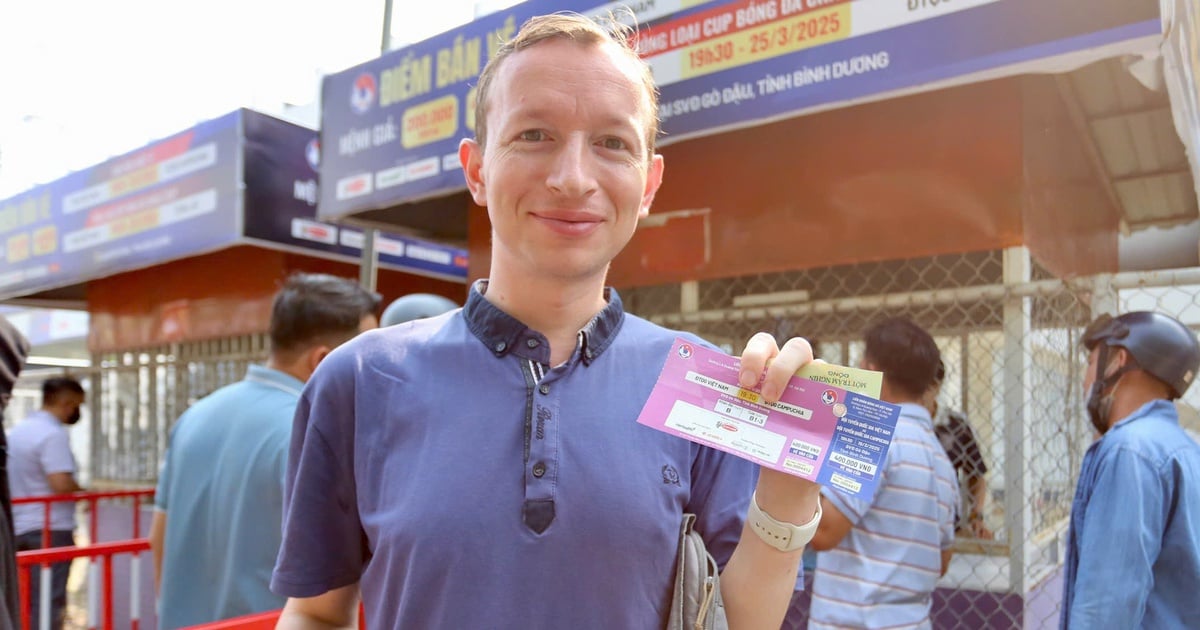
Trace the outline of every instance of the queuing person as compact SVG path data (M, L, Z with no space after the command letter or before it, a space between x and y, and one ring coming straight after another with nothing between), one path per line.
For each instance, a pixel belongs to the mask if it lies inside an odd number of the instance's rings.
M708 549L723 568L720 585L731 628L778 628L791 595L803 547L819 519L817 485L767 468L758 473L744 460L647 428L636 421L677 334L624 312L618 292L604 287L609 262L628 242L662 182L663 160L654 152L657 104L650 70L628 43L629 29L611 33L584 16L559 14L531 19L491 60L479 78L476 139L462 141L459 154L470 193L491 219L492 243L489 277L474 284L462 310L369 333L333 353L317 370L298 406L289 464L283 544L271 586L290 597L279 628L351 625L360 591L371 628L663 628L669 615L681 515L692 512ZM740 385L761 387L764 398L775 401L792 373L812 358L807 341L793 339L780 348L769 334L753 336L742 356Z
M270 350L266 365L250 365L244 379L213 392L190 407L175 424L159 479L150 537L160 598L159 627L166 630L282 608L285 599L269 591L270 574L280 545L284 476L293 415L304 383L330 351L362 331L375 327L379 298L349 280L322 274L297 274L288 278L274 298L269 328Z
M12 497L63 495L84 490L76 481L77 467L70 445L68 429L81 420L81 408L85 400L85 391L79 381L70 376L47 378L42 385L42 407L17 424L8 432L9 464L9 483ZM25 504L13 506L13 521L18 551L55 547L74 547L75 507L74 501L60 501L50 505L49 545L43 544L44 506L40 504ZM70 561L51 564L50 628L62 628L66 604ZM30 585L31 627L39 627L41 587L40 568L34 568Z
M1071 511L1065 567L1061 622L1063 628L1195 628L1200 620L1200 488L1200 447L1182 431L1173 402L1186 392L1200 367L1200 347L1194 333L1179 321L1163 314L1142 311L1097 318L1081 338L1089 356L1084 385L1088 417L1099 436L1085 454Z
M862 367L883 372L881 398L902 408L883 466L881 483L871 501L866 501L831 488L822 489L823 518L811 546L818 551L809 616L809 628L931 628L931 596L939 577L945 573L953 551L955 506L959 495L953 467L938 441L927 409L922 404L923 397L933 384L940 359L940 352L929 334L910 320L894 317L874 325L866 333Z
M413 293L397 298L386 307L380 319L380 327L387 327L419 319L433 317L457 308L457 304L445 297L426 293Z
M987 487L986 474L988 470L975 434L965 415L939 403L939 398L945 376L945 364L940 360L934 384L926 394L924 404L932 418L936 436L947 454L958 476L960 492L957 529L960 535L974 538L991 539L993 534L986 526L984 519L987 500Z
M15 558L16 549L8 471L8 447L4 430L0 430L0 627L10 624L12 628L19 625L19 603L18 582ZM30 350L30 343L12 323L0 314L0 425L3 425L4 413L11 399L12 391Z

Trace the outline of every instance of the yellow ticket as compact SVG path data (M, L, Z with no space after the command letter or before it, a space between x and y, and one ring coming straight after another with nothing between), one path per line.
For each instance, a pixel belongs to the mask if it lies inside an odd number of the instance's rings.
M820 383L829 384L859 394L878 399L880 397L882 381L882 372L857 368L847 367L824 363L812 362L797 371L796 376Z

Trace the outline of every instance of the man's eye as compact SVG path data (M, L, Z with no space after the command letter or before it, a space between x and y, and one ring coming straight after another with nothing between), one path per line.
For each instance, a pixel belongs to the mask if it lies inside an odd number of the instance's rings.
M612 137L607 137L600 142L603 148L611 150L625 150L627 147L627 143L620 138Z
M545 139L546 135L543 131L534 129L536 130L527 130L520 133L519 140L537 142Z

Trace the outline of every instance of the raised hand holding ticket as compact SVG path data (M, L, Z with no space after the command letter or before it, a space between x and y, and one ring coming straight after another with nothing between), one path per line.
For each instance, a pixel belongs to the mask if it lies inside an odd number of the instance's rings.
M882 378L881 373L818 363L810 364L793 377L777 403L766 404L757 391L738 386L739 359L681 339L676 339L658 380L638 418L638 423L732 454L764 466L826 485L868 499L873 495L899 414L899 407L877 399Z

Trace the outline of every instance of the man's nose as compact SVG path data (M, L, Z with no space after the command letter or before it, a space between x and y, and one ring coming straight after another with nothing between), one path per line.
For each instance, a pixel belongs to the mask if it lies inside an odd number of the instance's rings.
M586 196L595 190L596 184L594 173L595 165L590 143L584 138L573 136L561 144L559 150L555 152L554 159L547 177L547 186L552 190L562 195L574 197Z

